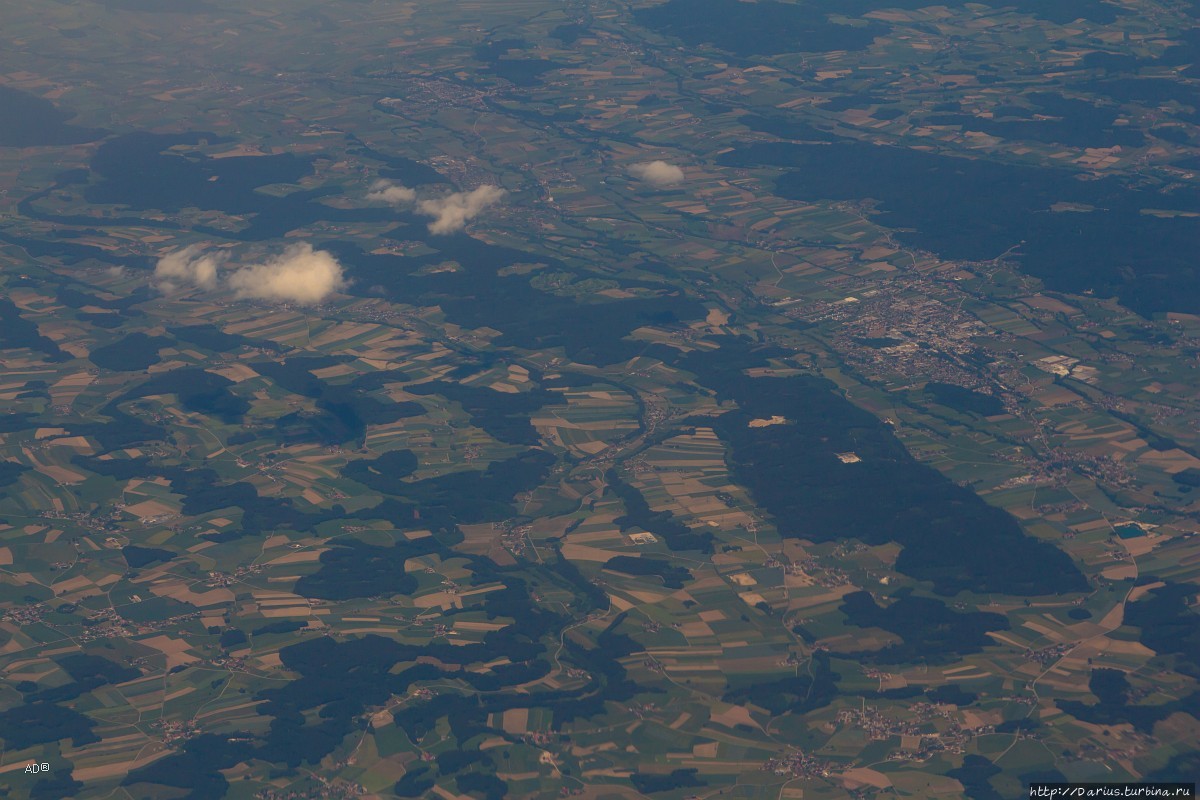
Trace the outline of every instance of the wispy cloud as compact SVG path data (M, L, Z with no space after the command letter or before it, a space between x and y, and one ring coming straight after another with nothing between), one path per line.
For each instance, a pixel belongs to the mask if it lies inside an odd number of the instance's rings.
M629 171L633 176L657 188L664 188L678 185L683 182L685 175L681 168L661 160L637 163L630 166Z
M385 180L375 182L367 196L368 200L386 202L401 207L413 207L418 213L431 218L428 228L433 235L444 235L458 232L485 210L501 202L507 193L503 188L493 185L482 185L468 192L460 192L428 197L420 197L416 190Z
M167 293L187 285L206 290L229 288L237 298L309 305L319 303L346 285L344 270L335 257L327 251L315 250L309 243L297 243L287 247L284 251L261 262L225 269L230 258L228 253L221 251L206 251L200 246L191 246L168 254L159 259L155 269L155 279L160 289Z
M303 305L317 304L345 286L344 270L334 256L326 251L315 250L307 243L298 243L288 247L284 252L259 264L249 265L233 271L226 280L237 297L273 301L291 302Z
M157 262L154 273L156 281L163 292L171 292L183 285L206 289L214 289L219 281L219 270L228 257L224 251L214 251L205 253L202 245L193 245L165 255Z
M417 195L415 190L385 179L381 179L372 184L371 190L367 195L367 199L371 201L384 202L395 205L410 205L416 202Z

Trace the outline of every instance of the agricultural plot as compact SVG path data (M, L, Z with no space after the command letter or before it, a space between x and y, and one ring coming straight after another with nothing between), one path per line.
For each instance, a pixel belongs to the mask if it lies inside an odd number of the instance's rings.
M13 797L435 797L758 798L1018 796L1031 778L1095 781L1195 775L1197 737L1196 496L1200 475L1194 360L1200 333L1194 251L1194 22L1179 8L1093 3L891 8L689 0L606 8L546 3L204 3L153 12L128 1L11 11L0 61L0 404L0 776ZM328 278L317 296L296 293L309 273Z

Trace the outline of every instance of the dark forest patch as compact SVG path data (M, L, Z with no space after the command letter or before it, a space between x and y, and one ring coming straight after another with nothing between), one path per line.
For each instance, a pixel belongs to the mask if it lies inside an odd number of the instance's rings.
M751 130L767 133L786 139L806 141L831 141L834 137L828 132L814 127L807 123L795 118L781 115L760 116L754 113L738 117L737 121Z
M511 55L513 51L519 52L528 48L528 43L521 39L501 39L483 43L474 47L474 55L476 59L488 65L487 70L519 87L531 87L542 83L540 76L548 72L563 68L565 64L545 59L520 57Z
M931 382L926 384L925 390L936 403L961 412L987 417L1005 413L1004 403L1000 398L952 384Z
M933 126L957 126L966 131L976 131L1004 139L1056 143L1077 147L1137 147L1144 144L1145 136L1135 127L1113 124L1120 114L1118 108L1099 106L1089 101L1069 98L1054 92L1034 92L1022 97L1032 108L1011 107L997 110L990 119L959 113L928 115L921 120L922 124Z
M0 461L0 489L14 484L19 480L20 476L31 469L27 466L16 462L8 461Z
M603 568L633 576L653 576L661 579L665 587L675 589L682 589L685 581L691 581L691 572L685 568L676 566L665 560L647 557L615 556L604 563Z
M796 3L782 3L768 0L751 3L738 0L669 0L663 4L634 11L635 22L661 34L677 38L692 47L708 44L740 56L864 49L890 29L873 20L857 20L857 24L843 24L831 21L831 16L860 17L872 11L888 9L917 9L929 6L932 0L808 0ZM1049 3L1032 0L1000 0L993 7L1006 7L1057 23L1066 23L1082 18L1103 24L1111 23L1126 12L1100 0L1065 0ZM969 0L950 0L942 5L964 6Z
M250 406L248 401L232 393L228 389L235 384L223 376L193 367L185 367L168 372L156 374L147 381L135 387L122 396L122 400L158 395L176 395L185 410L215 417L228 424L238 424Z
M766 364L766 358L780 351L725 337L719 350L681 357L657 349L654 354L673 359L722 397L735 400L740 408L715 418L710 424L731 449L727 460L734 480L751 490L758 504L772 514L781 535L825 542L851 536L873 545L895 540L903 546L895 568L918 579L930 581L939 595L967 591L1019 594L1053 594L1086 589L1086 580L1062 550L1024 534L1014 518L933 469L916 461L880 420L841 397L826 379L803 375L784 378L748 378L742 370ZM749 428L750 420L780 415L796 424ZM837 454L854 451L862 461L843 464Z
M1093 669L1089 679L1089 691L1099 699L1097 703L1092 704L1071 700L1056 700L1059 709L1082 721L1099 725L1131 724L1138 731L1148 734L1152 732L1155 724L1178 712L1184 712L1200 718L1200 693L1194 693L1181 699L1156 705L1143 705L1130 702L1131 687L1124 672L1112 669Z
M122 548L122 552L130 568L137 569L158 562L166 562L174 558L176 554L169 550L158 548L130 545Z
M122 205L138 209L157 209L174 212L189 207L220 210L233 214L253 213L270 204L273 198L254 191L258 186L276 183L293 183L311 172L311 162L291 154L213 159L201 154L185 155L167 151L169 147L219 141L219 137L209 133L167 134L130 133L101 145L89 165L100 180L86 189L85 196L90 203Z
M332 190L324 189L304 190L280 197L256 191L257 187L278 183L294 183L312 172L311 159L288 154L269 156L250 156L215 159L198 152L184 154L168 148L222 141L213 133L155 134L140 132L118 137L100 146L89 165L95 180L83 193L89 203L119 205L138 210L160 209L171 213L188 207L223 211L232 215L252 215L247 228L239 232L219 231L199 225L195 230L247 241L271 240L319 220L383 221L395 218L390 209L338 209L315 201Z
M49 361L59 362L67 360L71 357L59 348L54 341L42 335L37 325L22 316L18 307L10 299L0 297L0 349L28 348L43 353Z
M180 341L220 353L230 352L241 347L254 346L275 345L271 341L261 345L256 341L240 335L230 334L223 332L215 326L210 324L199 325L178 327L168 329L169 334Z
M734 0L669 0L664 4L634 11L634 17L638 24L664 35L677 38L692 47L708 44L741 56L778 54L796 52L826 52L838 50L862 50L887 29L875 22L857 27L829 22L827 10L816 4L790 4L768 0L751 4Z
M653 773L635 772L630 777L630 781L639 792L647 794L670 791L677 789L707 786L707 782L697 777L698 770L694 768L673 769L670 773Z
M207 0L98 0L101 4L110 9L143 13L162 13L199 14L212 12L217 9Z
M405 572L405 563L409 558L430 551L428 547L422 547L419 540L415 543L404 543L391 547L378 547L351 539L339 539L334 542L335 546L320 555L321 568L315 573L300 578L295 585L295 592L306 597L336 600L410 593L418 587L417 579Z
M549 32L549 37L557 39L565 45L573 44L576 40L588 33L590 29L585 25L574 23L565 23L557 26Z
M67 122L76 115L68 111L61 110L48 100L7 86L0 86L0 146L13 147L31 147L71 145L96 141L108 133L101 129L78 127Z
M743 409L717 417L713 428L732 448L729 459L733 479L750 489L758 502L774 516L781 535L824 541L851 535L871 545L893 540L904 545L895 568L916 578L931 581L939 594L997 591L1012 594L1048 594L1085 589L1086 581L1062 551L1024 534L1014 518L912 458L880 421L834 394L832 385L819 378L750 378L736 396ZM756 428L747 426L751 419L775 415L797 420L798 424ZM843 464L837 454L852 450L862 461Z
M343 470L343 475L359 482L376 491L391 494L404 489L398 483L413 473L419 466L419 461L412 450L389 450L373 460L359 459L348 462Z
M788 713L802 714L829 705L838 694L837 681L841 676L831 670L828 653L816 652L813 657L809 673L786 677L773 681L759 681L730 689L723 698L726 702L737 703L749 702L762 708L776 716Z
M1177 658L1176 670L1195 678L1200 678L1200 617L1191 603L1198 592L1194 585L1169 583L1165 586L1152 590L1136 602L1126 605L1125 624L1140 627L1139 641L1163 657L1173 656Z
M316 399L316 411L295 411L276 420L276 434L285 442L316 441L326 444L340 444L351 440L362 441L368 425L385 424L424 414L424 407L413 401L395 402L370 396L368 390L382 385L380 380L388 378L392 373L366 373L348 384L331 384L316 377L311 371L343 363L346 359L333 356L292 356L283 361L260 361L253 364L254 368L283 388L300 395Z
M125 787L147 782L189 791L182 800L215 800L224 797L229 784L220 771L231 768L253 757L254 749L247 734L204 734L184 743L180 751L129 773L122 783Z
M540 389L518 393L500 392L492 389L442 381L434 381L405 387L409 393L420 396L436 394L459 403L470 416L473 424L481 428L500 441L512 444L537 445L541 439L530 421L530 415L548 404L561 402L561 397Z
M626 513L613 521L624 532L634 527L639 527L659 537L673 550L697 550L708 553L712 551L714 536L706 531L695 531L680 521L669 511L653 512L641 492L635 487L623 481L615 470L609 470L605 476L608 489L618 496L625 507Z
M464 234L430 237L422 221L414 219L389 233L392 239L424 241L439 252L407 258L369 254L348 243L330 243L325 246L352 267L359 287L376 287L389 296L406 297L409 302L440 306L451 321L472 328L487 326L503 332L494 344L536 350L563 347L570 359L586 363L609 364L631 358L646 348L643 343L623 340L636 328L649 325L674 326L691 319L702 318L706 312L698 302L673 289L661 289L657 295L618 300L592 299L582 302L532 288L526 275L499 275L502 268L521 263L541 262L558 271L570 271L554 258L487 244ZM426 274L422 270L450 260L463 268Z
M276 622L268 623L251 631L252 636L292 633L306 628L306 623L301 621L293 620L282 620Z
M163 337L152 337L140 332L134 332L116 342L93 350L89 355L89 360L98 367L113 371L142 371L161 360L158 353L161 348L169 346L173 342Z
M717 160L727 166L771 165L795 169L777 178L776 193L790 199L876 200L879 204L878 222L895 230L899 241L958 260L988 260L1019 245L1014 258L1023 269L1056 290L1120 297L1124 304L1143 314L1166 310L1195 311L1200 308L1200 278L1189 256L1200 236L1200 219L1185 216L1163 217L1142 213L1146 209L1190 212L1200 210L1200 190L1176 187L1170 191L1128 186L1115 177L1085 181L1070 171L949 156L896 147L844 142L830 145L773 143L748 145L722 155ZM1054 211L1066 202L1083 211Z
M879 606L868 592L860 591L845 595L840 610L846 615L848 623L860 627L873 627L883 629L900 637L904 641L871 653L855 653L856 657L865 661L886 664L921 662L936 664L957 660L960 656L978 652L992 643L987 631L1008 630L1010 626L1007 619L999 614L980 612L956 612L940 600L905 595L883 607Z
M485 470L467 470L409 483L402 483L391 492L418 513L425 526L447 526L453 522L468 524L504 519L514 514L513 499L518 493L530 490L541 484L556 459L542 450L529 450L512 458L491 463ZM368 508L359 514L371 513Z
M965 795L971 800L1004 800L1003 796L990 784L990 778L1003 772L984 756L969 754L964 757L963 766L947 771L946 776L955 779L962 783Z
M94 724L89 718L69 708L44 701L39 701L11 708L0 713L0 736L11 750L22 750L31 746L70 738L76 748L99 740L92 732Z
M63 657L57 660L58 666L71 676L73 682L37 691L26 698L27 703L54 703L72 700L83 694L106 685L123 683L142 677L139 670L123 666L103 657L82 653L75 653Z

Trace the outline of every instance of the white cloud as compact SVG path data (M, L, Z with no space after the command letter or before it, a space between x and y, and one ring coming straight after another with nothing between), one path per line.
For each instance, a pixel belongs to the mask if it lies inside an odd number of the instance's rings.
M385 179L379 179L371 186L371 190L367 195L367 199L371 201L384 202L397 206L414 204L416 200L416 191L412 189Z
M228 256L222 251L204 253L202 245L193 245L167 254L160 258L155 267L154 276L161 290L169 292L182 285L206 289L214 289L219 281L219 269Z
M456 192L440 196L420 198L416 190L385 180L374 182L366 198L371 201L386 202L400 207L414 206L417 213L433 218L427 227L432 234L443 235L459 231L486 209L499 203L507 193L504 189L494 185L482 185L469 192Z
M299 243L290 246L282 253L262 263L243 267L231 273L226 280L238 298L297 303L301 305L317 304L345 285L343 269L334 256L328 252L315 250L307 243Z
M478 216L483 210L498 203L506 194L505 189L492 185L483 185L469 192L457 192L438 198L422 200L417 207L418 212L433 218L428 227L429 231L436 235L449 234L463 229L468 222Z
M657 188L664 188L678 185L683 182L685 176L681 168L661 160L637 163L630 166L629 172L637 178Z
M239 298L293 303L307 305L318 303L345 286L344 270L334 256L328 252L316 250L308 243L297 243L263 262L225 270L230 255L224 251L204 252L202 246L195 245L169 253L160 258L155 268L155 280L160 290L168 293L186 285L208 291L228 287Z

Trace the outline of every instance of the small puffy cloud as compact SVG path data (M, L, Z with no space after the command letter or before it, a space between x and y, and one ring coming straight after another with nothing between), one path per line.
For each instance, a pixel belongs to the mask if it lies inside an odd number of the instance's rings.
M345 286L343 269L334 256L328 252L315 250L308 243L298 243L288 247L284 252L262 263L243 267L231 273L225 281L239 298L312 305L318 303Z
M368 200L378 202L385 202L396 206L410 205L416 202L416 191L412 189L385 179L381 179L372 184L370 192L366 195Z
M633 164L628 171L637 178L657 188L664 188L678 185L684 181L684 173L681 168L661 160Z
M169 253L160 258L155 268L155 280L160 290L167 292L186 286L207 290L230 288L238 298L309 305L318 303L345 286L344 270L331 253L315 250L308 243L297 243L261 263L226 269L230 254L223 251L205 252L202 246L195 245Z
M419 197L416 190L385 180L379 180L374 183L366 196L369 201L386 202L399 207L414 206L417 213L433 218L427 227L432 234L443 235L457 232L486 209L500 202L507 193L505 189L492 185L483 185L469 192L458 192L432 197Z
M214 289L219 281L219 269L228 256L223 252L204 253L202 245L194 245L170 253L160 258L155 267L154 276L162 290L169 292L180 286L192 286L203 289Z
M498 203L506 194L505 189L492 185L483 185L469 192L457 192L438 198L422 200L417 205L418 212L434 219L428 226L429 231L437 236L456 232L463 229L468 222L478 216L483 210Z

